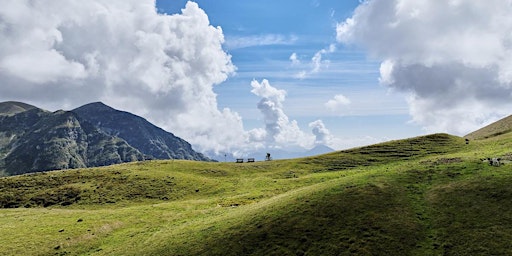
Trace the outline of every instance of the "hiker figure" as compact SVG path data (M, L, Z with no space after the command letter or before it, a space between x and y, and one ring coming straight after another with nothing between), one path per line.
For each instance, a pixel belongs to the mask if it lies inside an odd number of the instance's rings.
M271 156L270 153L266 153L266 158L265 159L266 161L270 161L271 160Z

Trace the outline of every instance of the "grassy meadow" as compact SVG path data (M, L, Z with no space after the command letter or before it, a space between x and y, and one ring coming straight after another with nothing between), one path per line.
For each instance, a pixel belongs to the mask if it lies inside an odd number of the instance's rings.
M56 171L0 178L0 255L512 255L512 164L507 163L497 168L481 160L490 156L512 160L512 133L506 133L480 140L471 140L468 145L463 138L442 134L437 134L390 142L306 158L249 163L220 163L171 160L140 162L97 168Z

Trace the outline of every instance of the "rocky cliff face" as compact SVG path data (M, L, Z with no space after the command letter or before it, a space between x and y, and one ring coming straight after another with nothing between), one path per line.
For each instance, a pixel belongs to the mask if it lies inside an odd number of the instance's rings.
M0 170L9 175L13 175L31 172L95 166L100 166L145 159L143 154L123 140L103 133L89 124L80 122L76 114L68 111L59 111L52 113L35 108L30 110L7 116L0 116Z
M99 166L150 159L172 159L210 160L192 149L190 144L151 124L142 118L129 113L115 110L101 103L90 104L72 111L63 111L49 112L24 103L12 102L0 103L0 175L13 175L31 172Z
M72 111L78 114L80 118L92 124L104 133L121 138L145 154L151 156L156 159L183 159L205 161L210 161L207 157L193 150L190 144L184 140L152 124L143 118L127 112L116 110L100 102L85 105Z

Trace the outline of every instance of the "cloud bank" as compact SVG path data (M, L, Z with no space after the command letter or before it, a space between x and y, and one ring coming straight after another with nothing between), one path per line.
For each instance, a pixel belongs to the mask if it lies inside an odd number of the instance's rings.
M457 134L464 134L512 112L512 33L512 2L498 0L484 1L434 1L370 0L362 3L355 11L352 17L337 25L337 40L342 43L353 44L363 47L371 57L382 61L380 72L380 82L393 89L409 93L408 102L413 122L421 125L429 132L449 132Z
M50 109L75 107L85 103L100 100L114 107L134 112L188 140L200 150L224 151L243 143L245 136L240 116L228 109L219 110L213 86L226 80L236 69L231 60L231 56L222 49L224 38L221 28L210 25L207 14L194 3L189 1L180 14L168 15L157 13L153 0L71 1L64 0L48 1L5 0L0 11L0 99L25 101Z

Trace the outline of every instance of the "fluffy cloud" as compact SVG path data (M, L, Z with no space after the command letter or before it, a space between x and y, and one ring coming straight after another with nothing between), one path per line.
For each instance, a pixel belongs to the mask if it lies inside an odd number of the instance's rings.
M342 107L346 106L351 104L351 100L345 96L341 94L337 94L339 95L335 95L333 99L331 99L325 103L325 107L329 110L335 112L341 111Z
M251 83L252 89L252 93L262 98L261 99L257 106L263 115L265 125L265 129L257 129L250 132L253 134L260 134L259 138L264 139L266 147L287 147L292 146L309 147L312 142L312 136L307 135L301 131L296 121L294 120L290 121L283 109L283 104L286 95L286 91L278 89L270 85L269 80L264 79L260 82L253 80ZM256 138L256 136L251 137Z
M325 126L322 120L316 120L316 121L309 123L309 126L312 130L312 132L315 136L315 144L320 145L330 145L332 140L333 140L333 136L330 133L330 132Z
M413 121L424 126L429 132L444 131L460 134L466 133L480 126L512 112L511 94L512 90L512 18L512 2L497 0L485 1L420 1L382 0L380 1L366 1L357 8L352 17L337 25L337 38L339 42L359 45L365 48L372 57L382 60L380 81L391 88L410 93L408 100Z
M325 125L322 120L317 120L309 123L309 127L315 138L313 146L324 145L337 150L359 147L362 145L369 145L391 140L388 138L377 138L369 136L357 136L337 137L331 134L329 130Z
M295 52L293 53L291 54L293 55L290 55L289 59L292 63L292 65L296 65L300 64L300 60Z
M229 75L236 71L230 56L222 48L224 38L221 28L209 25L208 17L196 3L188 2L180 14L168 15L156 13L154 0L71 1L65 0L47 1L5 0L0 11L0 100L21 100L51 109L74 107L90 102L100 100L114 107L127 110L143 116L188 140L200 150L222 151L237 146L247 139L239 115L227 109L219 110L213 86L226 80Z

